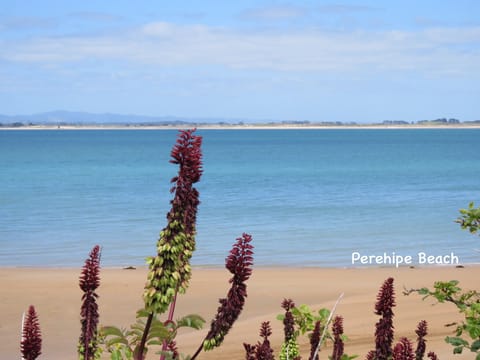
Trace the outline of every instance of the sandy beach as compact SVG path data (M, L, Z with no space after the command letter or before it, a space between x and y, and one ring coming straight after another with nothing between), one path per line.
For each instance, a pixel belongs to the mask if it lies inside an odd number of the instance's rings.
M365 268L333 269L311 268L256 268L248 284L248 297L246 307L222 347L208 353L202 353L199 359L244 359L243 342L255 344L258 340L258 328L262 321L270 321L273 328L272 342L277 350L281 343L283 334L282 325L275 317L281 312L280 303L285 298L292 298L297 305L306 304L317 310L323 307L331 308L340 294L344 292L344 297L337 308L337 314L344 316L344 330L349 339L345 347L347 354L358 354L361 360L373 346L374 325L378 318L373 312L378 289L386 278L394 277L397 296L394 321L397 339L405 335L414 341L416 324L421 320L427 320L429 327L427 349L434 350L441 359L473 359L472 353L453 357L451 347L444 342L444 336L452 334L454 327L445 327L446 323L459 322L462 318L451 304L433 305L433 300L422 301L419 295L402 296L403 288L431 287L436 280L459 280L463 289L477 289L480 272L479 266L468 266L464 268L444 267L412 268ZM79 313L81 292L78 286L79 269L64 269L2 268L0 272L0 314L0 350L2 359L19 359L20 324L22 313L31 304L35 305L38 313L43 339L43 353L39 359L76 359L76 345L79 333ZM175 318L192 313L201 314L208 322L202 331L183 331L177 338L180 353L192 354L208 330L210 320L215 313L220 298L225 296L228 288L228 273L222 269L194 269L190 287L186 294L179 297ZM99 304L102 325L113 325L127 327L134 322L136 310L142 307L142 292L146 277L146 268L133 270L115 269L102 269ZM308 358L308 338L301 338L303 358ZM330 346L321 354L321 358L326 359L330 351ZM151 352L149 359L159 358Z

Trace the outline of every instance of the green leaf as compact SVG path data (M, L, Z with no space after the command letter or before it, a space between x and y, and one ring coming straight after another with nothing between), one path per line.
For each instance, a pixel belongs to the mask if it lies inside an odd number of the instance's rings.
M461 354L463 350L463 347L461 346L457 346L459 347L455 347L453 351L454 354Z
M150 329L148 336L149 339L160 339L162 340L167 339L169 338L171 334L166 328L160 329L161 328L158 328L154 329Z
M472 352L478 352L479 349L480 351L480 340L478 340L474 341L471 345L470 348Z
M451 337L447 336L445 340L448 343L454 346L468 346L468 342L465 340L461 338L457 337Z
M137 320L139 318L148 318L150 315L152 313L144 308L137 310L136 316Z
M418 293L421 295L429 295L430 293L429 289L427 288L422 288L418 290Z
M468 330L469 334L472 339L476 339L480 337L480 327L479 329L478 325L471 325Z
M322 319L328 319L328 318L330 314L330 310L325 308L323 308L318 311L320 312L318 312Z
M116 337L111 339L110 339L106 342L106 346L109 347L110 347L116 344L122 344L126 346L128 346L128 341L126 338L122 337Z
M206 321L200 316L196 314L189 314L177 320L177 327L188 327L192 328L197 329L197 330L202 328Z
M125 336L123 331L120 329L114 326L105 326L101 328L101 332L103 336L114 336L123 337Z
M114 350L113 352L112 350L111 356L111 360L122 360L122 358L120 350Z
M163 341L157 340L151 340L146 343L149 345L163 345Z

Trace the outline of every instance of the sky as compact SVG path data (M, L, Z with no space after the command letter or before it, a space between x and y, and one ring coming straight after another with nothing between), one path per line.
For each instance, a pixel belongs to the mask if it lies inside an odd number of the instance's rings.
M242 119L252 121L303 121L380 122L386 120L414 121L447 117L467 121L480 119L480 0L331 1L203 0L180 1L148 0L124 1L0 0L0 115L22 115L59 110L161 116L195 117L207 119Z

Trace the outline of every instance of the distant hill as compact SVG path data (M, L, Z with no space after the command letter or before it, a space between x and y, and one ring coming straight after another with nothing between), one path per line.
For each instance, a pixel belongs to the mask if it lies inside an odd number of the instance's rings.
M161 116L161 117L137 115L125 115L110 113L94 113L82 112L60 111L47 112L28 115L19 115L9 116L0 114L0 123L9 124L17 123L30 124L46 124L50 125L63 124L76 124L80 125L93 124L155 124L162 125L169 124L180 125L184 124L225 123L251 122L247 120L237 119L221 119L217 118L213 119L205 118L189 118L170 116Z
M400 120L386 120L380 123L332 122L327 121L317 122L313 122L302 120L296 120L284 121L280 120L274 121L266 119L262 120L243 119L235 118L194 118L170 116L162 116L126 115L111 113L97 113L62 111L55 111L26 115L4 115L0 114L0 126L15 127L19 127L31 125L47 125L51 126L72 125L84 126L93 125L118 125L122 126L126 125L145 126L179 126L228 125L256 125L279 126L283 125L296 126L322 126L326 127L333 126L366 126L370 125L391 126L408 126L412 125L425 126L452 125L464 124L467 125L475 125L480 124L480 120L466 121L462 121L452 118L441 118L429 120L408 121Z

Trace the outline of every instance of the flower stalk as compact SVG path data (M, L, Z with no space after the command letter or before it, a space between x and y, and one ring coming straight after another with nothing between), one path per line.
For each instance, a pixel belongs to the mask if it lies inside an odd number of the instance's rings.
M425 320L421 320L423 321L420 321L415 332L416 332L417 336L417 347L415 353L415 360L423 360L426 349L426 340L425 338L427 334L427 323Z
M255 345L248 344L244 343L244 348L246 352L246 360L274 360L274 352L270 345L269 336L271 336L272 332L270 324L268 321L261 323L260 332L260 337L264 340L261 342L259 342Z
M253 247L250 243L252 239L251 235L244 233L241 237L237 238L235 243L232 248L229 255L226 259L226 267L233 276L229 281L231 283L231 287L228 292L227 297L219 300L220 305L217 310L217 313L211 323L210 329L202 343L191 359L193 360L197 357L201 350L207 351L212 349L221 345L225 337L239 316L243 308L247 294L247 287L246 282L249 278L252 272L253 258Z
M170 191L174 194L171 204L171 208L167 215L167 226L161 231L157 246L157 256L148 258L149 271L143 296L145 304L145 308L149 313L143 335L136 356L136 360L144 359L145 345L153 318L157 315L166 312L169 307L170 309L167 321L172 321L175 309L177 294L186 292L191 276L190 260L195 248L196 219L199 202L199 192L193 185L200 180L202 173L202 154L201 149L202 137L194 135L194 130L181 130L178 135L176 143L172 149L170 162L179 166L178 175L171 179L172 187ZM168 344L164 341L163 350L167 350Z
M392 344L393 344L394 335L393 316L394 316L393 309L395 305L394 279L389 277L383 284L378 294L375 306L375 314L382 316L376 324L375 337L375 343L374 360L389 360L393 354Z
M171 153L171 163L179 165L179 173L170 181L174 184L170 190L175 195L171 202L171 209L167 215L167 226L161 231L157 246L157 256L147 259L150 271L148 275L144 293L145 309L154 314L164 313L172 302L177 292L184 293L188 286L191 275L191 270L189 262L195 248L196 218L199 202L199 193L193 185L200 180L202 172L202 157L201 148L202 138L193 134L195 130L181 130Z
M283 320L284 328L284 341L282 345L279 357L282 360L294 359L295 357L299 355L299 347L296 341L295 330L294 328L295 322L292 312L290 310L295 307L295 303L290 299L284 299L281 305L285 311L285 315Z
M334 338L334 342L332 354L331 359L334 360L341 360L342 357L344 353L344 343L342 338L343 332L343 318L340 316L336 316L334 319L332 327L332 331Z
M22 359L27 360L35 360L41 353L41 349L42 341L38 318L35 309L33 305L31 305L28 310L23 322L22 337L21 343L20 345L21 349Z
M395 346L393 350L393 360L415 360L415 353L414 355L412 344L408 338L402 337L398 343Z
M85 262L79 281L79 286L84 293L82 297L81 316L81 333L78 346L78 352L80 360L90 360L94 359L98 346L98 332L99 314L97 300L98 296L95 291L100 286L100 248L97 244L91 251L89 257Z

